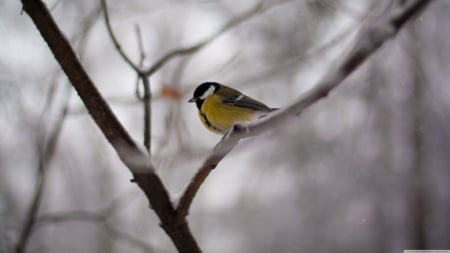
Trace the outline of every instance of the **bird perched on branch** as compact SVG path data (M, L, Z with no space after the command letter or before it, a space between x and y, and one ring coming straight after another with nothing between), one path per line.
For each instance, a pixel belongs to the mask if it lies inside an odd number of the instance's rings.
M198 109L198 113L201 121L207 129L218 134L225 134L231 127L237 123L242 123L249 122L256 119L261 118L278 109L276 108L271 108L264 104L250 97L249 97L234 89L215 82L206 82L199 85L195 90L192 97L188 102L195 102Z

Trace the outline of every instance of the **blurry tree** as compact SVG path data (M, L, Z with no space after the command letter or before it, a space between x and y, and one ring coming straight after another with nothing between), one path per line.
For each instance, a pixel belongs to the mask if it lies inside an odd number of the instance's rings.
M38 0L22 0L23 7L36 26L32 25L26 15L18 15L22 7L18 1L2 2L0 31L6 35L0 53L1 138L0 153L0 252L173 252L177 249L181 252L220 252L276 252L329 251L400 252L404 249L450 249L448 213L450 209L449 169L450 133L447 126L450 108L448 87L450 59L449 35L439 26L449 20L450 4L446 1L435 1L424 11L420 11L429 1L241 1L72 1L68 0L46 1L48 9ZM284 110L262 122L249 125L246 132L237 127L223 140L200 127L195 108L185 102L196 85L206 80L223 82ZM366 64L362 63L412 17L397 37L384 45ZM71 90L63 71L81 98L70 96ZM124 164L141 190L127 180L130 176ZM49 47L62 68L63 72L48 52ZM310 106L331 91L322 102Z

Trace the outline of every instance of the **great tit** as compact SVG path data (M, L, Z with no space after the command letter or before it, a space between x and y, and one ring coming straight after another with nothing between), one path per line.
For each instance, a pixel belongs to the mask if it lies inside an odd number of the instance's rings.
M237 90L215 82L206 82L199 85L195 90L192 98L187 102L195 102L198 109L199 118L207 129L218 134L225 134L234 124L238 123L249 122L256 119L261 118L274 111L278 108L271 108L264 104L243 94Z

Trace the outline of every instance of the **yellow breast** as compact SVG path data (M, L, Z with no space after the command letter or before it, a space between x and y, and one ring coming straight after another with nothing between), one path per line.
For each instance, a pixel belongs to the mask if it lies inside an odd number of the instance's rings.
M205 127L212 131L216 133L223 134L227 132L234 124L242 122L249 122L255 118L255 111L251 109L242 107L237 107L221 103L220 97L216 95L212 95L206 99L202 105L201 109L198 113L201 120Z

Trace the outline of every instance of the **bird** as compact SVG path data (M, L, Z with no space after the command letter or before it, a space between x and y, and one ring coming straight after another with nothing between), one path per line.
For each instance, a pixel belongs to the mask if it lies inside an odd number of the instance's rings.
M277 108L271 108L264 104L244 94L237 90L217 82L204 82L197 86L193 93L193 97L188 100L188 102L194 102L197 107L200 120L207 129L217 134L226 134L230 128L239 123L246 123L266 116L270 113L279 109Z

